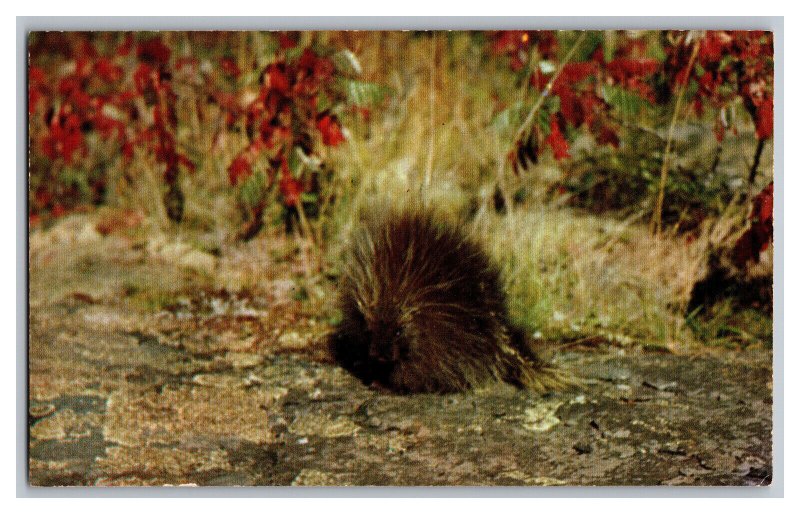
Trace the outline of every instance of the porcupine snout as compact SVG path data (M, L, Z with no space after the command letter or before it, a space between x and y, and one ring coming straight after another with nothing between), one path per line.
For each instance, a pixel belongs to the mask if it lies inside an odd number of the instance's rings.
M369 357L383 363L396 363L408 358L409 352L409 347L408 343L403 335L402 329L391 324L381 323L376 324L371 330L371 338L369 348Z

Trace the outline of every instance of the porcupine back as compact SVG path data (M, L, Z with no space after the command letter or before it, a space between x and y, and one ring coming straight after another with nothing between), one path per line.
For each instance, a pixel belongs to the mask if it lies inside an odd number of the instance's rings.
M528 345L523 331L511 325L498 268L478 243L469 238L459 226L448 222L433 212L418 209L390 212L373 216L355 236L340 286L340 305L344 318L330 340L331 354L337 362L364 382L404 393L461 391L492 380L504 380L518 387L540 391L557 388L565 381L561 372L543 362Z

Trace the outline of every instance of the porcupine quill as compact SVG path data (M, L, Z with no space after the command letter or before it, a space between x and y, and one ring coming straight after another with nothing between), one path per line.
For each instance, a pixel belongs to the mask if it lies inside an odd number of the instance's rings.
M461 226L450 222L430 209L406 209L372 214L354 237L340 285L339 302L344 318L328 341L334 360L366 384L402 393L436 392L443 393L461 391L492 381L505 381L519 388L541 392L560 388L568 382L564 373L546 362L532 350L524 331L511 323L498 267L481 246L467 235Z

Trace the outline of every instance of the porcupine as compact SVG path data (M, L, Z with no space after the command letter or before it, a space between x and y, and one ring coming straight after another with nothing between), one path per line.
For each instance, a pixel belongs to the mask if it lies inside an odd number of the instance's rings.
M558 388L567 382L562 372L546 362L530 347L524 331L511 322L498 267L478 242L469 237L460 224L451 223L433 210L405 209L370 215L354 238L340 285L339 302L344 318L329 339L329 347L334 360L366 384L402 393L434 392L443 393L461 391L489 382L502 380L517 387L541 392Z

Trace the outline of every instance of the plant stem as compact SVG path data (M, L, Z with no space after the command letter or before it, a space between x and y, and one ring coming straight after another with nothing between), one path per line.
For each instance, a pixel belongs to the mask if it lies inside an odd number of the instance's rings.
M299 198L296 205L301 228L301 231L305 236L311 248L314 271L319 271L322 267L322 252L321 243L316 240L315 233L305 213L301 200Z
M758 169L762 153L765 146L766 139L759 139L756 149L753 162L750 169L748 180L748 186L752 186L754 182Z
M722 142L719 142L716 147L715 151L714 158L712 165L710 169L710 175L716 173L717 168L721 159L722 149Z
M681 106L682 101L689 82L689 73L693 66L698 53L700 40L697 37L686 70L686 77L680 85L672 118L669 127L662 163L658 196L652 215L651 224L651 229L654 234L660 233L661 229L663 204L667 177L669 166L669 158L672 148L674 136L674 132Z
M431 181L435 147L435 104L436 96L435 83L436 61L436 37L434 33L431 38L431 61L429 87L429 144L426 162L425 173L422 188L423 188L422 195L423 201L426 201L426 194Z

